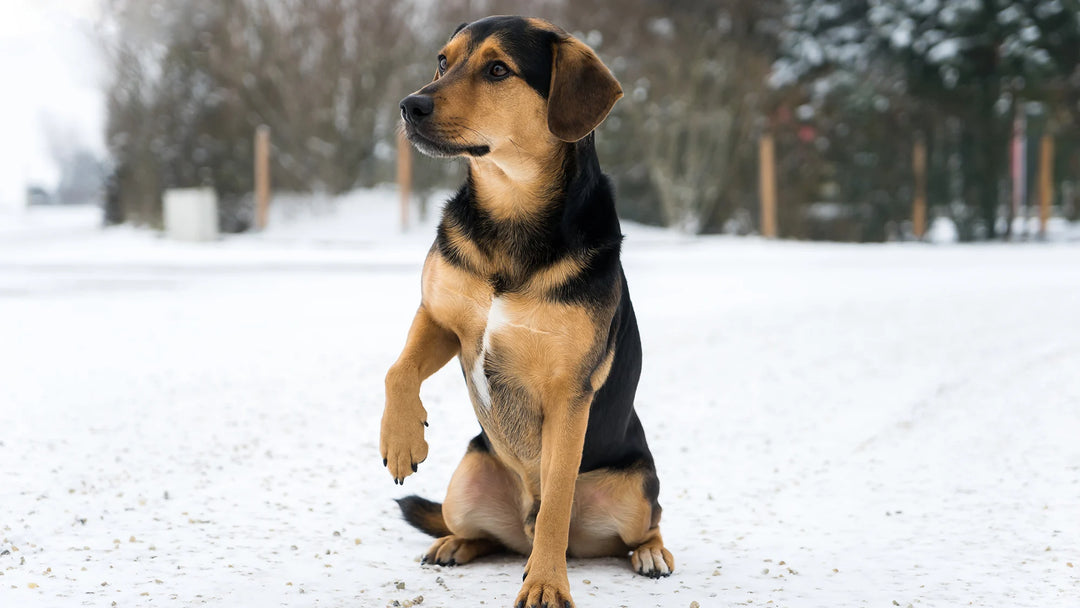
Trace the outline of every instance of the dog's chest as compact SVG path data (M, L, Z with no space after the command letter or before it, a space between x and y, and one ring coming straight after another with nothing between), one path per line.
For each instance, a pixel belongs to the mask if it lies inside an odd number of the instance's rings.
M424 304L438 323L458 335L461 348L459 358L477 418L494 444L511 452L525 462L539 457L541 410L565 392L565 387L579 379L584 361L594 342L594 325L585 308L554 302L529 292L496 294L489 283L437 259L425 273Z
M520 296L490 293L487 305L479 308L471 328L464 328L460 335L462 347L460 359L478 417L495 425L516 429L529 422L530 415L539 413L545 387L559 367L560 332L557 319L541 310L543 306Z

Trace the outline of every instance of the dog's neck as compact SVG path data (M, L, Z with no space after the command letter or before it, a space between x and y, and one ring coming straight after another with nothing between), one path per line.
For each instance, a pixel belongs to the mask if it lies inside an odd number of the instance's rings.
M563 193L567 157L572 151L569 146L562 144L544 154L536 155L511 151L503 155L491 154L469 160L469 181L474 193L477 205L498 222L526 221L546 212L556 203Z
M579 142L564 145L560 162L552 177L543 185L547 188L524 187L512 178L524 174L506 170L497 163L487 164L470 160L468 181L444 209L436 244L448 259L481 275L498 275L509 279L551 264L569 252L597 248L618 248L621 237L611 189L600 170L591 135ZM501 186L506 189L501 194L522 197L539 197L526 204L529 199L502 198L499 202L512 219L499 219L488 207ZM525 213L507 208L514 200L531 210ZM476 249L464 245L465 241L474 244Z

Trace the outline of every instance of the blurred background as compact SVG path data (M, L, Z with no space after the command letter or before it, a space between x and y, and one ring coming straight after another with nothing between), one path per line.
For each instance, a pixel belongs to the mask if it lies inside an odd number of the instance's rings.
M1080 211L1080 5L1074 0L671 0L545 0L526 2L491 0L227 0L14 0L0 29L4 81L24 83L2 102L6 142L0 184L0 209L91 202L101 205L104 223L163 227L163 193L171 188L211 187L217 194L220 230L239 233L254 227L254 133L261 124L270 128L269 174L274 193L316 193L324 202L340 194L396 181L398 177L397 101L430 80L437 51L457 25L490 14L527 14L549 18L593 46L619 79L626 93L597 135L602 164L616 183L623 218L693 233L773 234L785 238L872 242L922 238L965 241L1035 237L1070 238ZM463 166L414 155L409 188L421 215L440 202L435 195L461 182Z

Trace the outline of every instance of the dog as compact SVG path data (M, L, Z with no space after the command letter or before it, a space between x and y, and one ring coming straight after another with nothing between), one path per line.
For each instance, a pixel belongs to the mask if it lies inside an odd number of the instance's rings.
M381 424L380 450L384 465L399 485L427 458L427 413L418 395L421 383L457 355L481 431L469 444L440 505L413 495L398 501L405 520L436 538L422 562L458 566L485 555L508 550L529 556L515 607L572 607L566 557L628 556L634 571L649 577L669 576L675 564L660 535L659 479L633 402L641 368L641 341L620 258L622 237L610 182L600 169L592 135L622 94L621 86L591 48L546 20L497 15L458 27L439 54L434 80L399 103L406 137L422 152L433 157L465 157L469 179L447 203L422 272L422 296L402 353L386 374L386 402Z

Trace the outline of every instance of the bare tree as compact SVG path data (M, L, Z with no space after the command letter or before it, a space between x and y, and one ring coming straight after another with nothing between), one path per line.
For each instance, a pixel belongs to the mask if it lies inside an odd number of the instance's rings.
M212 184L223 201L223 227L243 230L252 182L252 135L257 125L268 124L273 132L275 186L282 189L338 192L372 184L392 174L390 155L377 156L378 149L393 142L402 78L416 67L412 30L408 26L409 4L391 0L370 0L360 3L341 0L263 2L255 0L189 0L182 2L110 0L102 27L114 70L109 92L108 142L115 162L120 201L130 195L151 202L149 210L127 203L127 219L154 224L159 221L161 188Z

